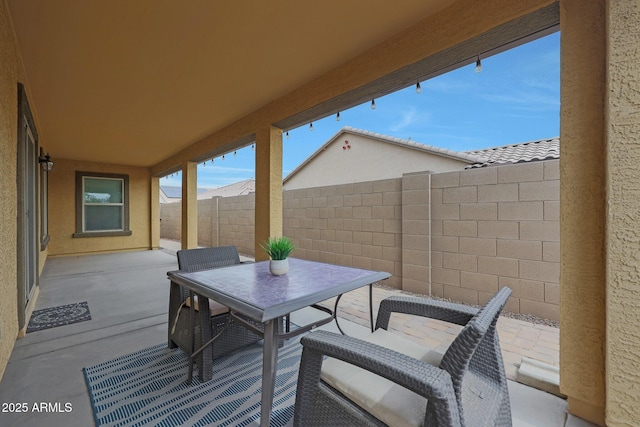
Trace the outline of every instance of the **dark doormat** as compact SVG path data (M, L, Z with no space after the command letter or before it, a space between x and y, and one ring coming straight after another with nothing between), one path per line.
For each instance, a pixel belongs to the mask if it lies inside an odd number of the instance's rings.
M91 317L87 302L81 302L72 304L36 310L32 313L27 329L27 333L38 331L50 328L91 320Z

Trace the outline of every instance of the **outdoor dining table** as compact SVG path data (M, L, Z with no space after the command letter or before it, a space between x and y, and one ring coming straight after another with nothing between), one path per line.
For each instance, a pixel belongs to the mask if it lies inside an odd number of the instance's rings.
M337 303L341 294L369 285L370 289L370 311L371 309L371 284L391 277L389 273L342 266L318 262L289 258L289 272L281 276L272 275L269 271L269 261L242 264L228 267L192 272L173 271L167 274L173 286L171 292L175 292L178 285L193 291L199 297L201 316L207 315L208 305L207 299L211 299L227 306L231 311L264 325L261 409L261 426L269 426L273 400L279 340L302 333L336 318ZM310 306L319 307L331 315L327 319L307 325L302 325L291 332L282 333L278 331L278 320L294 311ZM315 304L333 297L338 297L333 311ZM212 357L211 347L205 344L202 357ZM200 328L205 343L211 339L210 335L206 335L207 328ZM211 373L206 375L200 379L207 382L211 377Z

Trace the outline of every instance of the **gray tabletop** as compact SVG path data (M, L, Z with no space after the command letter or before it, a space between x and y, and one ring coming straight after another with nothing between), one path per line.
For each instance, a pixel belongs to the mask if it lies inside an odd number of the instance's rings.
M219 302L255 320L263 322L283 316L296 310L358 288L390 277L389 273L289 258L289 272L281 277L270 274L268 261L188 273L170 272L168 277L177 283L190 289L201 295Z

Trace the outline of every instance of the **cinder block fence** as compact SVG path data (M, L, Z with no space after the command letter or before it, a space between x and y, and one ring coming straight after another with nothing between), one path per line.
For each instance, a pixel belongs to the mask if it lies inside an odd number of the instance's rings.
M386 282L389 286L417 293L428 294L480 305L501 286L510 286L514 291L506 309L512 312L530 314L555 320L559 319L559 160L545 161L433 174L426 172L406 174L402 178L284 191L284 234L292 238L297 246L295 257L357 267L384 270L394 275ZM203 246L234 244L242 254L254 255L254 215L255 199L252 195L198 201L198 218L199 244ZM180 239L180 203L161 205L161 237Z

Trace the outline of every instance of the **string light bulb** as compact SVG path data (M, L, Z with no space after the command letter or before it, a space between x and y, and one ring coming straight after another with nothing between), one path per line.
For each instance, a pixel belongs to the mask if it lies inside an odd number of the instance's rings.
M372 99L371 104L371 109L374 110L376 109L375 99Z
M416 85L416 92L417 94L421 94L422 93L422 89L419 80Z
M237 151L234 151L234 155L233 153L234 157L237 157Z
M336 121L339 122L341 118L340 116L340 112L337 112L336 117Z
M223 153L222 158L223 162L225 160L225 156Z
M314 123L310 122L309 129L311 131L313 131L313 124Z
M289 138L289 133L287 130L285 135L288 140Z
M252 144L251 149L253 151L255 151L255 144Z
M480 73L482 70L482 66L481 61L479 56L478 55L475 67L475 73Z

